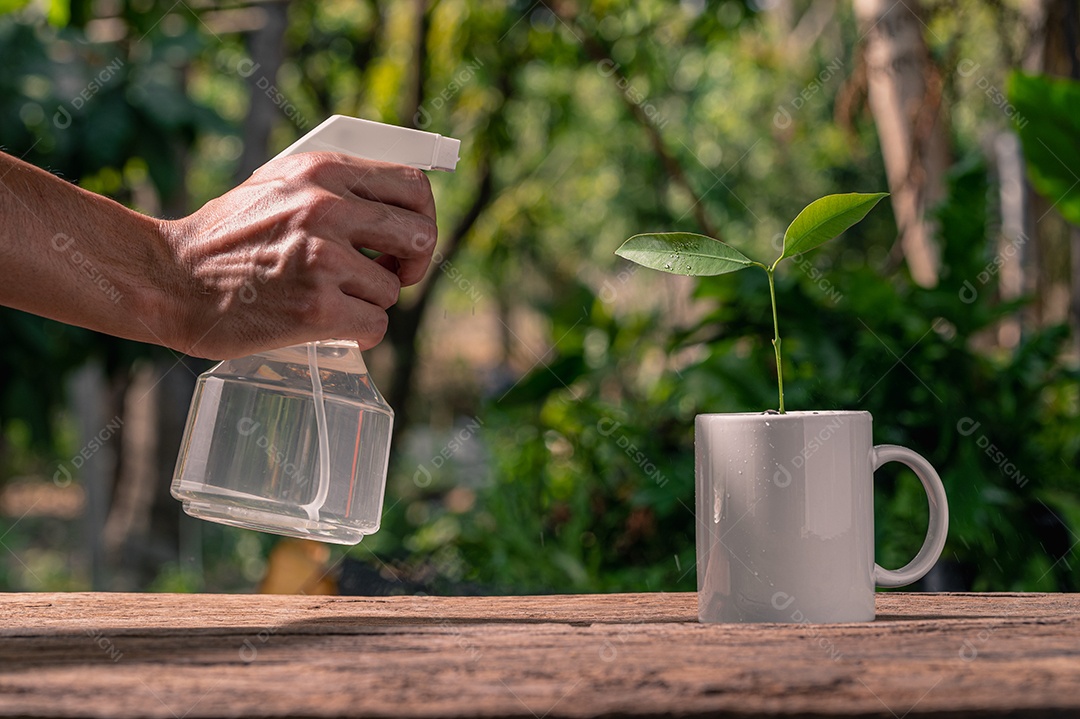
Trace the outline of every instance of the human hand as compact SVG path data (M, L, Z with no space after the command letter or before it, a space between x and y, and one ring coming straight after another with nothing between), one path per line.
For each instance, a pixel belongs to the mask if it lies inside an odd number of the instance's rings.
M165 343L190 354L218 359L232 358L262 350L328 338L353 339L365 350L381 341L387 327L386 309L397 301L400 287L420 282L430 262L437 238L435 205L427 177L418 169L331 153L305 153L281 158L262 167L244 183L185 218L162 223L165 241L175 262L166 282L175 301L162 321ZM360 253L361 248L383 253L374 260Z

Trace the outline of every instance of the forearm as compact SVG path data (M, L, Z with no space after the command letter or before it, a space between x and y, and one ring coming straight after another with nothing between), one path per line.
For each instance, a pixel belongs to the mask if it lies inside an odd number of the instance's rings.
M0 153L0 265L4 276L0 283L0 304L121 337L173 346L177 344L170 328L177 322L169 302L168 269L172 262L162 232L163 222L139 214L103 197L80 189L42 170Z

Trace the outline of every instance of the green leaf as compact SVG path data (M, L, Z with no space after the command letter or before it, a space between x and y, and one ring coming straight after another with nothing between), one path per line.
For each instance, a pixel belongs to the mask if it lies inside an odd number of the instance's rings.
M736 272L755 263L734 248L719 240L694 233L673 232L641 234L629 238L614 254L646 267L680 275L693 276L708 276Z
M1014 125L1021 139L1032 185L1042 195L1049 200L1065 219L1074 225L1080 226L1080 149L1076 141L1080 134L1080 119L1076 111L1080 104L1080 83L1070 79L1013 73L1008 80L1008 98L1017 111L1013 116Z
M864 218L867 213L889 193L850 193L829 195L814 201L804 208L786 230L784 237L783 251L777 261L807 252L834 238Z

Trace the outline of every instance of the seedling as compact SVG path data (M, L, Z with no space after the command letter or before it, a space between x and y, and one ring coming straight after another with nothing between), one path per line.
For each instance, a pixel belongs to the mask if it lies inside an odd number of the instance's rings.
M781 347L774 282L774 273L781 261L808 252L836 237L861 220L887 193L850 193L825 196L807 205L790 224L784 234L782 253L770 266L756 261L724 242L704 235L683 232L638 234L628 239L616 251L617 255L643 266L674 274L689 276L709 276L730 273L750 267L762 268L768 276L774 331L773 343L776 359L780 414L785 412L781 354Z

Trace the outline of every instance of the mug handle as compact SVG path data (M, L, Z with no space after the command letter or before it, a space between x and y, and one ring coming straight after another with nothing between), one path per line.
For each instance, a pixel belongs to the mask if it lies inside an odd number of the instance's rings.
M917 453L905 447L894 445L878 445L873 448L874 472L885 463L896 461L903 463L915 472L927 494L929 506L929 523L926 537L920 550L914 559L900 570L889 570L874 564L874 581L877 586L890 588L908 585L923 577L934 566L944 547L948 530L948 511L947 498L940 477L927 460Z

